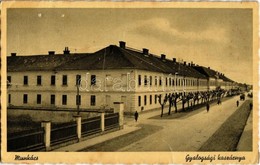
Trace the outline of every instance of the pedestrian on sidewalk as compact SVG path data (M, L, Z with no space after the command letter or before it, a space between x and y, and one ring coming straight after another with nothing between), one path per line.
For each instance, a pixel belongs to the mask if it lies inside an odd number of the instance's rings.
M209 111L210 107L209 103L207 102L206 106L207 112Z
M236 101L237 104L237 108L239 105L239 100L237 100L237 103Z
M221 99L219 97L218 101L218 105L222 104L221 103Z
M248 105L250 106L250 110L252 110L253 106L252 102Z
M137 111L136 111L134 115L135 116L135 120L137 123L138 117L139 115Z

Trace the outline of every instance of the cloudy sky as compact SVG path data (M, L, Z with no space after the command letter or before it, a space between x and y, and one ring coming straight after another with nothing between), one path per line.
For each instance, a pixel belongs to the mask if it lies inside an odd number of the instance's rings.
M252 84L252 9L202 9L182 8L134 9L90 9L9 9L7 15L7 48L8 56L11 52L15 52L19 55L47 54L49 50L53 50L61 54L65 46L69 47L72 53L90 52L94 52L111 44L118 45L118 41L122 40L126 42L127 46L139 49L148 48L151 53L159 55L164 54L170 59L175 58L205 66L210 67L223 73L234 81Z

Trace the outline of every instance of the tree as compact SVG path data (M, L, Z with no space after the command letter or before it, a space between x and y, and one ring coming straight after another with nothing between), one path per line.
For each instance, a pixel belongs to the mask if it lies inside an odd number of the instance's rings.
M167 93L162 101L162 95L159 95L158 97L159 103L161 106L161 116L162 118L163 114L164 107L166 103L168 98Z
M168 115L172 114L171 113L171 108L174 102L174 93L168 95L169 108Z
M169 108L168 115L172 114L171 113L171 107L174 106L175 108L175 113L177 113L177 100L179 97L180 96L176 93L171 93L173 94L169 94L168 98L169 104Z
M173 100L174 100L175 113L177 113L177 102L179 101L177 101L180 97L180 95L176 93L175 93L174 97L175 96Z

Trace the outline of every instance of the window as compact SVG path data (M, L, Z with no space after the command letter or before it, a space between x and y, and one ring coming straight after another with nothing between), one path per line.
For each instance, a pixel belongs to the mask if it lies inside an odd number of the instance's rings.
M172 82L170 77L169 80L169 86L172 86Z
M80 85L81 79L81 75L76 75L76 85Z
M25 94L23 96L23 103L26 104L28 103L28 96L29 95Z
M159 78L159 83L160 87L162 85L162 81L160 76Z
M96 85L96 75L91 75L91 85Z
M76 105L81 105L81 95L76 95Z
M146 105L147 101L147 96L145 94L144 99L144 105Z
M155 86L157 86L157 76L155 76Z
M141 75L138 75L138 85L141 85Z
M150 104L152 104L152 95L150 95Z
M37 104L41 104L41 95L39 94L37 94Z
M8 102L10 105L11 101L11 94L8 94Z
M138 96L138 106L141 106L141 96Z
M51 97L50 101L51 105L55 105L55 95L51 95Z
M28 85L28 76L24 76L24 85Z
M152 86L152 76L150 76L150 86Z
M168 80L166 76L165 83L166 87L168 84Z
M67 85L67 75L63 75L62 81L62 85Z
M145 74L144 79L144 84L146 87L147 83L147 76Z
M55 75L52 75L51 78L51 85L55 85L55 81L56 79Z
M37 85L42 85L42 81L41 76L37 76Z
M104 85L108 86L112 86L113 84L113 79L109 73L107 76L106 74L106 78L105 82L106 84Z
M155 98L154 101L156 105L157 103L157 96L156 94L154 98Z
M175 84L174 79L172 79L172 86L176 85Z
M95 95L91 95L91 106L95 106L96 104L96 99Z
M7 76L7 79L8 83L11 83L11 76Z
M62 95L62 105L67 105L67 95Z

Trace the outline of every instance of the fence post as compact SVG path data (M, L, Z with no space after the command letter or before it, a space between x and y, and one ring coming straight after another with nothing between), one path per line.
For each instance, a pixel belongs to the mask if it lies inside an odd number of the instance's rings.
M78 141L81 141L81 116L80 115L76 115L72 117L76 118L75 119L77 124L77 135Z
M50 144L51 140L51 122L49 121L42 121L41 126L42 127L44 128L44 142L46 151L49 151L51 148Z
M102 132L105 131L105 113L103 111L101 114L101 130Z
M124 106L123 102L114 102L114 113L119 113L119 125L120 129L123 129L124 119Z

